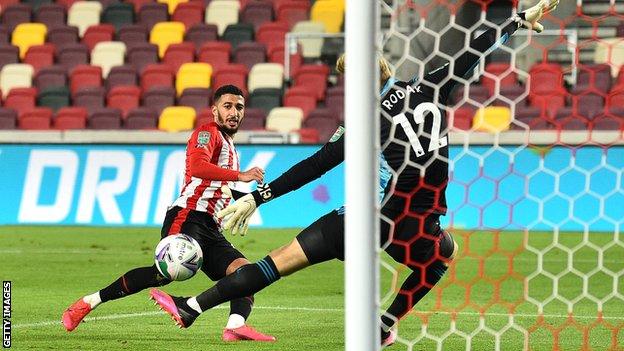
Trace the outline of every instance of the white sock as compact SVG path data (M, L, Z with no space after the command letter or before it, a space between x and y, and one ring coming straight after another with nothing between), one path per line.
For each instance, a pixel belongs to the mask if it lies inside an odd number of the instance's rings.
M203 312L195 297L190 297L186 302L189 307L201 314Z
M86 303L88 303L91 307L93 309L99 305L102 302L101 299L99 291L92 294L83 297L83 301Z
M229 317L226 327L226 329L233 329L241 327L245 325L245 320L242 315L236 314L231 314Z

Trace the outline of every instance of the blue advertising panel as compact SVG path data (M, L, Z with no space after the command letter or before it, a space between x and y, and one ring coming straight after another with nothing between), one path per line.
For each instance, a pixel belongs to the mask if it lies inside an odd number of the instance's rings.
M449 213L443 220L445 224L461 228L525 229L546 230L575 230L612 231L624 222L624 146L606 148L587 146L574 148L560 147L534 149L517 146L498 147L478 146L467 148L452 146L450 151L451 165L451 181L447 190ZM185 153L183 145L0 145L0 193L3 197L0 207L0 224L47 224L80 225L160 226L166 209L176 197L182 184ZM339 166L318 180L283 198L261 207L252 221L252 226L275 227L300 227L308 225L321 215L342 205L344 188L343 167ZM272 180L295 163L313 153L317 146L255 145L242 145L237 148L240 153L242 170L256 166L266 169L266 180ZM251 184L239 184L239 190L251 190Z

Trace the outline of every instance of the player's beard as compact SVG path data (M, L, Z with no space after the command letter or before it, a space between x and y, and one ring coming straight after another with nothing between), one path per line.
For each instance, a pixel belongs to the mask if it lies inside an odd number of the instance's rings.
M223 118L219 111L217 109L217 121L221 131L229 135L230 136L232 136L237 133L238 130L241 124L243 118L241 117L233 117ZM234 119L238 120L235 127L230 127L229 122L229 120L233 120Z

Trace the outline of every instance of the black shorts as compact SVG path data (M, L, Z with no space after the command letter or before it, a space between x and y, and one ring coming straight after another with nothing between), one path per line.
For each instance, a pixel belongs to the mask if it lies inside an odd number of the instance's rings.
M182 233L190 236L198 242L202 250L203 256L203 264L201 269L211 280L216 281L226 276L226 268L235 260L239 258L245 258L245 256L239 251L228 241L227 241L210 215L205 212L196 211L176 206L169 209L166 214L161 232L161 238L174 234Z
M439 223L439 215L433 214L411 217L402 217L400 212L382 209L383 218L380 224L380 242L385 251L397 261L408 266L413 266L427 262L439 252L436 248L443 232ZM344 212L333 211L321 217L297 235L297 239L310 263L314 264L333 259L344 260ZM388 220L395 225L390 225Z

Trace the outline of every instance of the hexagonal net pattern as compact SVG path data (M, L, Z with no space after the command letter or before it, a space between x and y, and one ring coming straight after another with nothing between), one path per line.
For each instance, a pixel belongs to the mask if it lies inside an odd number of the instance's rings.
M378 0L380 10L379 47L399 82L381 93L380 148L391 171L390 192L381 207L381 314L392 321L399 334L393 349L420 350L624 350L624 240L620 236L624 215L624 2L609 0L563 2L541 21L546 29L540 34L521 28L505 39L505 28L513 14L534 6L536 1L449 0ZM454 260L449 260L440 232L447 229L459 246ZM489 51L473 45L477 37L494 32L495 44ZM388 312L396 311L397 301L408 307L397 315ZM463 72L461 66L473 59L472 68Z

